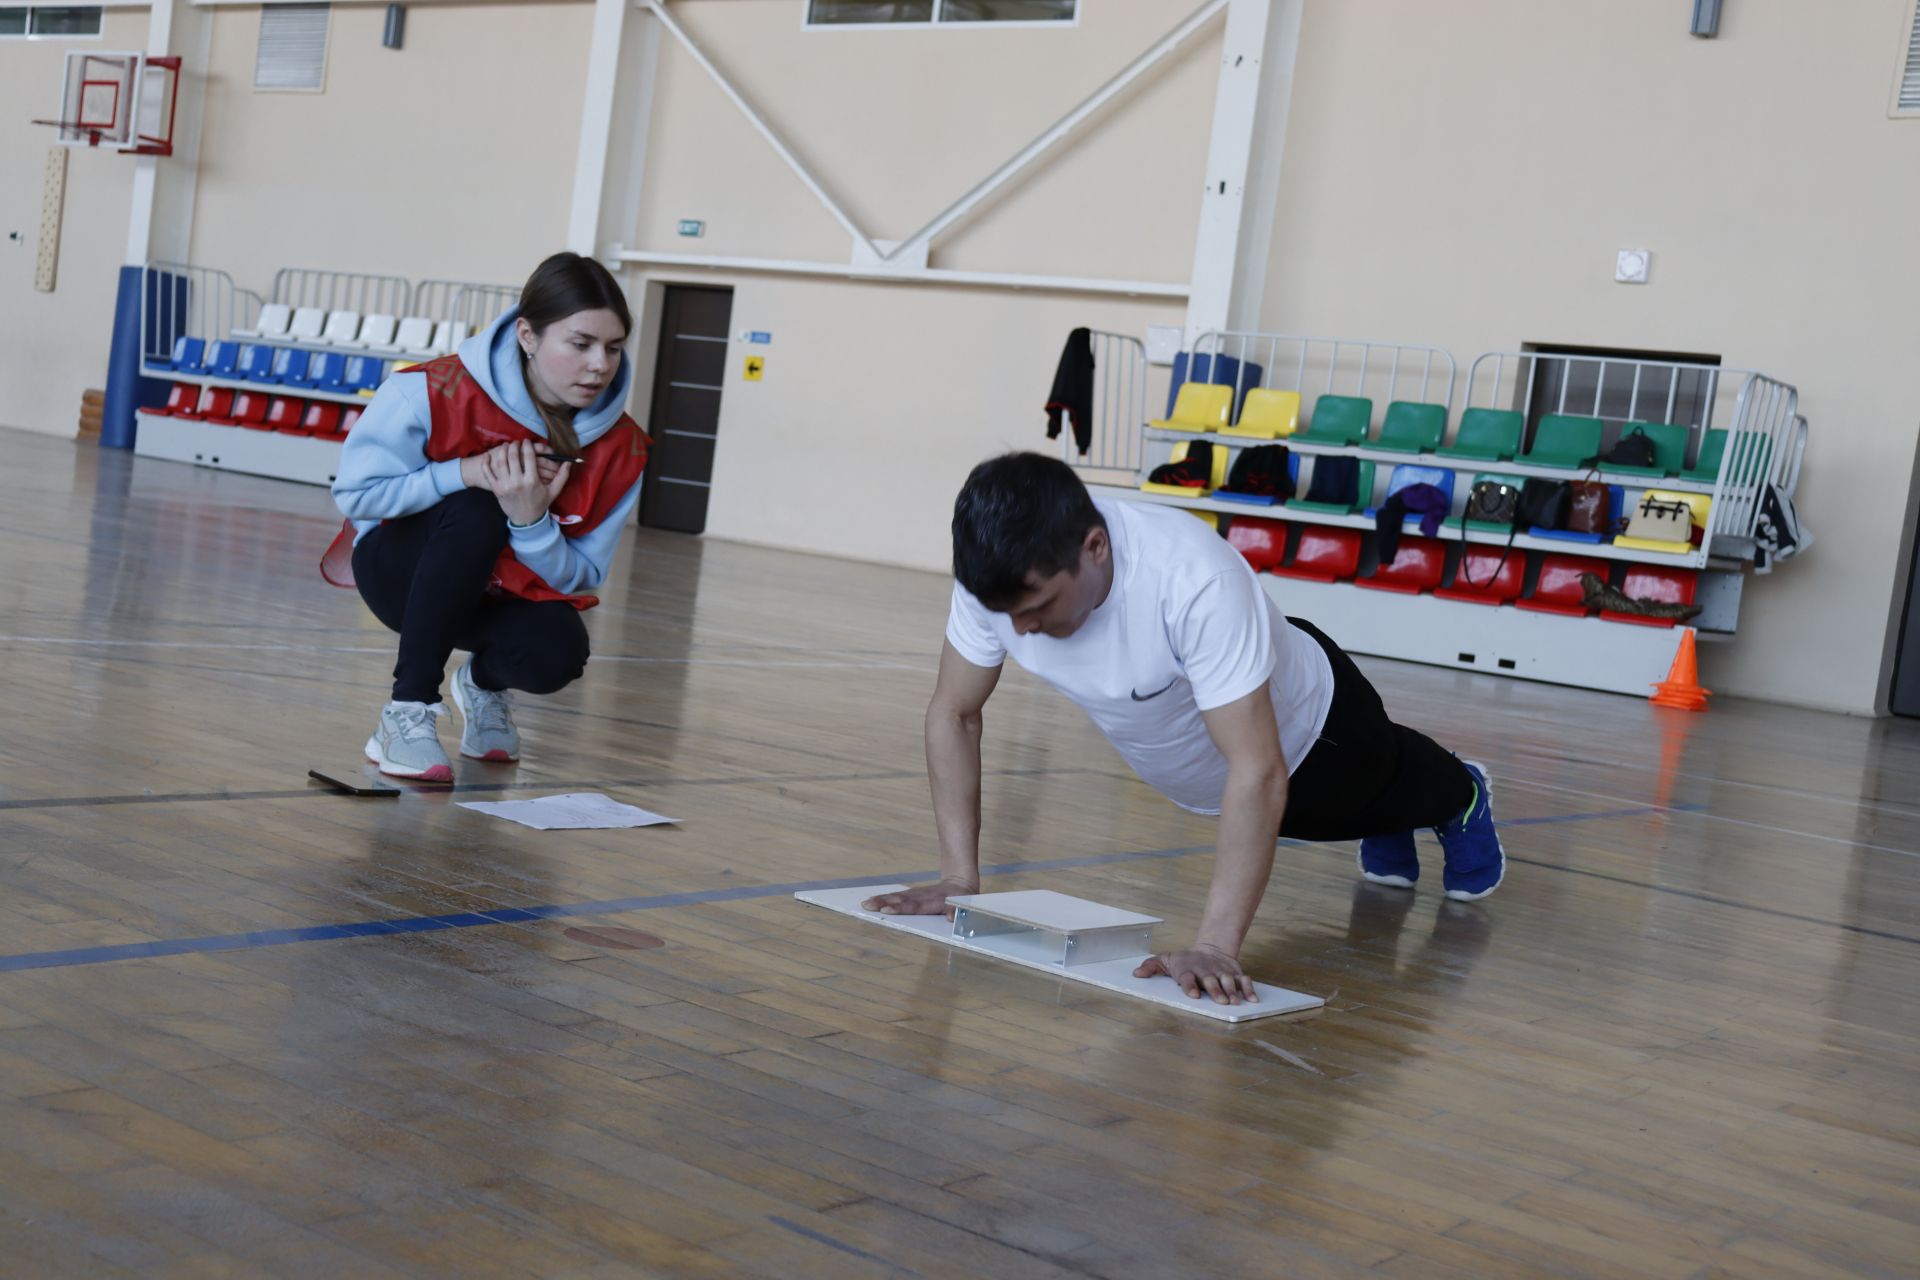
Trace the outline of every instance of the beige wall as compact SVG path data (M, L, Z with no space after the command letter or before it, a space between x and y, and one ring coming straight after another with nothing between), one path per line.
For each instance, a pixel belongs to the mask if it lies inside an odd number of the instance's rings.
M226 270L243 286L266 292L277 267L298 266L514 284L565 241L593 7L588 3L431 4L409 8L404 49L382 48L383 5L338 5L332 10L325 87L321 93L261 92L251 87L260 21L258 8L223 8L215 14L192 242L192 261Z
M1708 688L1858 712L1873 711L1893 612L1920 418L1920 382L1911 375L1914 307L1920 298L1920 120L1889 120L1886 106L1908 4L1903 0L1806 5L1780 0L1727 4L1719 39L1689 37L1686 6L1655 0L1578 4L1509 0L1437 5L1426 0L1308 1L1273 243L1264 323L1281 330L1371 334L1448 346L1460 359L1532 340L1719 354L1728 365L1762 369L1797 385L1812 431L1797 508L1821 541L1808 555L1747 584L1738 640L1703 657ZM1612 282L1614 251L1630 245L1654 251L1650 284L1633 288Z
M731 329L761 329L774 335L771 346L733 345L729 353L707 527L712 536L939 571L950 563L949 523L953 497L974 463L1014 447L1047 449L1043 409L1063 338L1077 324L1137 334L1149 323L1179 323L1178 307L1042 295L1022 296L1015 306L1000 292L745 276L735 279ZM745 382L740 369L748 352L766 356L763 381ZM678 275L648 277L714 283L714 277Z
M125 252L133 159L108 150L77 149L70 154L55 291L43 294L33 287L41 214L45 160L56 132L28 122L58 116L65 54L69 49L122 50L146 46L147 11L115 9L104 14L101 38L84 40L0 40L0 299L0 425L60 435L74 435L83 390L105 386L118 272Z
M670 278L735 287L732 328L771 331L764 382L739 378L746 347L730 351L707 531L716 536L939 570L948 565L950 500L972 464L1009 447L1045 447L1043 408L1065 334L1079 324L1141 335L1148 323L1180 324L1184 304L1098 295L852 282L747 273L635 273L636 282ZM1102 0L1067 30L800 31L798 4L780 0L679 0L673 12L871 237L900 240L918 229L1151 45L1188 11L1152 0ZM1095 123L933 249L932 267L1185 282L1191 266L1220 35L1217 22L1162 64ZM626 244L658 250L847 263L852 241L679 46L663 40L639 218ZM679 218L705 219L708 233L695 241L674 234Z

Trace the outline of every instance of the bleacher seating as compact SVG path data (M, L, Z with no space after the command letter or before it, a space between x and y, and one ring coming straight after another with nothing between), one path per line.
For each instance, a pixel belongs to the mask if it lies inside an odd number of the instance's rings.
M1373 448L1398 452L1425 453L1436 449L1444 435L1448 410L1444 405L1396 401L1388 405L1379 437L1371 443Z
M1231 386L1192 382L1180 386L1171 414L1168 418L1149 422L1150 427L1198 432L1215 432L1227 427L1232 421L1233 390Z
M1269 570L1278 576L1327 583L1351 580L1357 571L1361 549L1361 535L1358 530L1316 525L1301 525L1299 529L1296 548L1291 562Z
M407 317L399 321L396 331L389 342L374 344L373 348L377 353L391 356L400 355L419 356L427 353L434 348L435 324L431 321L421 317ZM444 325L450 322L440 322Z
M262 306L254 327L250 329L235 329L232 335L239 338L284 339L288 337L293 318L292 308L284 304L269 303Z
M322 309L310 307L302 307L294 309L286 336L289 341L311 343L320 340L326 321L326 314Z
M361 324L358 333L352 341L339 344L356 348L385 348L393 343L398 320L391 315L368 315Z
M1531 596L1517 601L1515 606L1523 610L1577 617L1587 616L1591 612L1586 605L1581 575L1592 572L1605 581L1609 575L1609 564L1606 560L1574 555L1547 554L1542 556L1534 590Z
M271 399L264 421L268 429L285 434L307 435L303 422L307 402L297 397L276 396Z
M1656 477L1677 475L1683 467L1690 429L1682 424L1673 424L1642 422L1626 422L1620 430L1623 437L1637 430L1643 433L1653 444L1656 460L1649 466L1640 466L1602 463L1605 471Z
M1470 545L1463 551L1451 583L1434 591L1439 598L1463 602L1496 606L1514 603L1522 593L1527 559L1523 552L1483 545Z
M1284 561L1288 527L1284 522L1256 516L1235 516L1229 525L1227 536L1229 543L1239 551L1256 572L1273 570Z
M1598 454L1604 425L1600 419L1559 414L1543 416L1537 427L1532 445L1517 460L1531 465L1572 469L1580 468L1584 462Z
M1524 418L1519 411L1484 408L1468 408L1462 414L1455 441L1436 450L1443 457L1493 462L1511 460L1518 450L1524 427Z
M333 345L351 345L357 337L361 321L359 313L347 310L336 310L329 313L324 328L317 341Z
M1232 425L1217 429L1225 434L1263 440L1275 440L1290 437L1297 431L1300 402L1299 392L1252 388L1245 395L1238 420Z
M1351 503L1307 499L1303 496L1290 499L1287 505L1290 509L1319 512L1336 515L1352 514L1370 505L1375 479L1375 463L1370 460L1360 460L1357 465L1356 496ZM1315 466L1320 465L1316 458Z
M1629 598L1690 605L1695 602L1698 575L1695 570L1636 564L1630 566L1619 588ZM1606 620L1649 626L1670 628L1678 624L1676 619L1648 616L1603 609L1599 616Z
M1391 563L1379 566L1371 576L1357 579L1356 585L1366 589L1418 594L1432 591L1440 585L1445 565L1445 548L1439 539L1409 536L1402 538Z
M1343 446L1357 444L1364 440L1369 429L1373 402L1365 397L1323 394L1316 401L1312 417L1305 429L1296 434L1300 442Z
M150 357L146 362L148 368L182 371L199 369L204 358L206 339L199 337L181 336L175 339L170 358Z

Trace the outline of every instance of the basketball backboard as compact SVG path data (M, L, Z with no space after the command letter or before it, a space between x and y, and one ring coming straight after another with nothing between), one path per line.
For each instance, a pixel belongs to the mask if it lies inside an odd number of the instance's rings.
M105 144L123 153L171 155L180 63L177 57L148 57L137 52L68 51L64 64L60 112L56 119L34 121L57 128L60 145L96 147Z

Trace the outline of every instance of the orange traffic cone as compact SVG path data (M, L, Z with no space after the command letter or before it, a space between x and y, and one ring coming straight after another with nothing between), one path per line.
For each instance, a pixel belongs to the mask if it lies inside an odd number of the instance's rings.
M1709 691L1702 689L1698 681L1695 629L1685 628L1667 679L1655 686L1657 691L1650 699L1653 705L1693 711L1706 709Z

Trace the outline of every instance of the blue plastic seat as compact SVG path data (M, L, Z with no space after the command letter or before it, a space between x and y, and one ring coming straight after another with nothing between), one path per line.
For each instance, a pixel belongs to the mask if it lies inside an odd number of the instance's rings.
M1391 471L1384 501L1391 498L1402 489L1413 484L1429 484L1444 491L1450 506L1455 492L1455 473L1452 469L1411 464L1398 464ZM1418 514L1409 513L1405 523L1410 526L1417 525L1420 518ZM1364 514L1374 516L1379 508L1369 505Z
M146 362L147 368L170 370L198 370L201 366L205 349L205 339L197 337L183 336L175 339L170 359L155 355L149 357Z
M209 376L225 378L236 378L240 352L240 343L228 340L217 340L207 345L203 371Z
M385 376L386 361L376 356L349 356L347 360L343 382L345 389L370 394L378 388Z
M312 352L309 357L306 373L306 384L311 387L338 392L346 389L344 383L347 361L345 353L325 352Z
M307 374L309 362L309 353L294 348L276 347L271 360L271 370L274 381L283 385L298 387L308 387Z
M267 344L251 343L242 346L238 366L238 376L248 381L262 383L272 383L276 381L273 371L275 348Z

